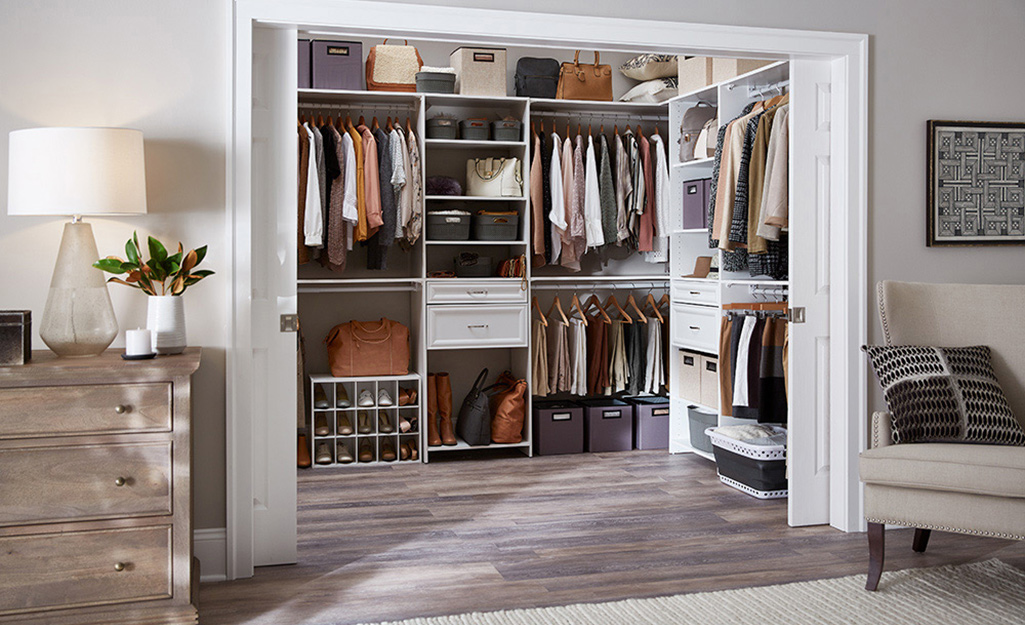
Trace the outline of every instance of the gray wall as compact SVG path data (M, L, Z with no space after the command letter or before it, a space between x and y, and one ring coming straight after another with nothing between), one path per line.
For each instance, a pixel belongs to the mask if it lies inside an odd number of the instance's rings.
M230 75L227 65L229 4L224 0L139 1L123 0L47 0L28 3L0 2L0 132L40 125L103 124L135 126L146 132L150 215L129 220L95 220L94 227L101 252L116 251L134 228L191 245L212 244L211 268L224 268L226 237L223 218L225 129ZM857 0L790 0L786 2L667 0L520 0L515 7L531 11L866 33L870 34L870 189L869 276L872 283L881 279L1013 283L1022 281L1025 248L926 249L925 244L925 119L1024 120L1025 3L1015 0ZM213 277L190 293L187 302L190 342L207 347L207 361L196 380L197 527L224 526L224 426L223 357L227 285ZM30 308L41 314L60 231L60 220L0 215L0 308ZM122 328L144 324L144 303L137 293L111 289ZM448 0L422 3L493 8L497 3L480 0ZM6 197L6 142L0 152L0 197ZM871 340L881 341L878 322L872 313Z

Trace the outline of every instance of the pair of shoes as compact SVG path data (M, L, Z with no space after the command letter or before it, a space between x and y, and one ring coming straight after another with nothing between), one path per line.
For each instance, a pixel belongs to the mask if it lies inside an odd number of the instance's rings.
M457 440L453 432L452 413L452 397L451 382L448 373L440 373L436 374L428 374L427 383L427 404L428 444L432 446L445 445L457 445Z
M388 414L384 412L380 412L378 419L379 431L381 433L392 433L395 431L394 426Z
M358 458L359 462L364 463L373 462L375 457L372 441L368 439L362 439L359 445L359 449Z
M331 464L333 460L330 449L325 441L317 444L315 456L315 462L322 465L327 464Z
M347 391L344 385L336 384L336 407L341 408L349 408L351 404Z
M418 454L416 440L409 440L404 442L400 446L400 456L401 460L418 460Z
M353 428L349 416L343 413L338 415L336 420L337 432L340 435L349 435L353 434Z
M314 415L314 434L317 436L327 436L330 434L330 430L328 426L327 415L323 413Z
M394 442L391 438L386 438L381 441L381 460L388 462L392 462L396 460L397 456Z
M394 405L394 401L386 389L380 389L375 404L374 395L369 389L364 389L360 394L357 402L359 407L374 407L375 405L383 407L390 407Z
M357 432L360 434L368 434L373 433L373 425L368 411L358 411L357 416Z
M305 434L299 433L297 437L298 442L297 457L297 468L308 468L312 465L309 446L307 438Z
M337 444L337 462L343 464L348 464L354 462L354 458L347 444L340 441Z
M415 417L408 418L400 415L400 431L403 433L413 433L417 432L418 419Z
M399 388L399 406L407 406L416 404L418 393L416 388Z
M322 386L315 384L313 389L314 393L314 407L320 409L329 408L330 406L325 392Z

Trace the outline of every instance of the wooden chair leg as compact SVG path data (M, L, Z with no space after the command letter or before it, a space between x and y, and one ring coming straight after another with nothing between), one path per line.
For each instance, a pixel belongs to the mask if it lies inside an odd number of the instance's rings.
M920 553L925 552L931 535L931 530L927 529L916 528L915 530L913 542L913 551Z
M869 552L870 558L866 590L872 591L876 590L882 573L884 561L884 546L885 542L884 537L885 528L884 524L868 522L868 532Z

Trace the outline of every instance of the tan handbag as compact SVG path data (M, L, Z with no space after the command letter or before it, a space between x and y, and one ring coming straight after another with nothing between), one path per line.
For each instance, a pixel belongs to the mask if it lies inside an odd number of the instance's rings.
M409 329L398 322L384 318L379 321L364 322L352 321L335 326L329 333L325 340L331 372L334 377L355 377L381 375L406 375L409 371L410 354L409 345Z
M523 197L521 166L519 159L514 157L508 158L494 158L468 159L466 167L466 196L485 197Z
M576 50L573 63L562 62L556 97L560 99L572 100L613 101L612 78L611 66L599 64L599 53L595 50L595 60L593 65L579 63L580 50Z
M403 45L387 45L387 38L383 44L374 46L370 49L366 62L366 76L367 90L374 91L385 91L416 92L416 74L424 64L415 46Z
M514 444L522 442L526 403L525 396L527 385L525 380L515 378L509 371L505 371L499 378L490 394L491 422L491 439L493 443L506 444Z

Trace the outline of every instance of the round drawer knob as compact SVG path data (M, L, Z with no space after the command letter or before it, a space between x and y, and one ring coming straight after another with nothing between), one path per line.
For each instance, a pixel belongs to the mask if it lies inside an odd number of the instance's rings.
M119 404L120 405L116 405L114 409L117 414L123 414L129 411L130 410L130 406L123 405Z
M118 572L121 572L125 570L126 566L126 564L122 562L116 562L114 566L114 570Z
M114 482L115 486L121 487L125 485L127 483L127 479L124 477L120 477L120 476L116 478Z

